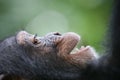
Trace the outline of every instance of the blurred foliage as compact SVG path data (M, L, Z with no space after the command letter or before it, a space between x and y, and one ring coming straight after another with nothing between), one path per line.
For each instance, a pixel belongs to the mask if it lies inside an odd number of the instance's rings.
M62 33L70 31L75 32L81 35L82 37L82 44L87 45L91 45L97 49L99 51L101 51L101 43L104 38L105 32L107 28L106 27L108 24L109 17L110 15L112 0L0 0L0 37L1 39L16 32L20 30L26 30L33 34L36 33L40 35L43 35L49 32L53 32L57 31Z

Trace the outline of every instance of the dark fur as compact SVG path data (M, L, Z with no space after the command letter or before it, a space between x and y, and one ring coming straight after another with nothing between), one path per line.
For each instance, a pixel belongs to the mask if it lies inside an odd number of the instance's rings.
M87 73L86 71L86 75L83 76L86 76L84 80L120 80L120 0L114 0L114 4L113 11L110 23L109 29L109 33L110 39L109 37L107 42L109 41L107 48L108 50L107 49L107 54L104 55L100 58L96 68L92 67L95 65L91 66L91 70L90 68L86 69Z

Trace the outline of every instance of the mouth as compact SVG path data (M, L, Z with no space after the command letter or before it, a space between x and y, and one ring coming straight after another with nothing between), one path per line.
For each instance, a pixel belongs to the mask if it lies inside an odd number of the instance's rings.
M88 50L89 48L90 50L90 46L81 46L80 48L74 47L72 51L69 53L72 54L82 53Z
M69 32L64 34L63 33L62 38L63 38L61 42L58 44L59 52L61 53L74 54L80 53L85 51L89 49L90 46L82 46L79 48L77 48L77 46L81 39L81 37L77 34L73 32Z

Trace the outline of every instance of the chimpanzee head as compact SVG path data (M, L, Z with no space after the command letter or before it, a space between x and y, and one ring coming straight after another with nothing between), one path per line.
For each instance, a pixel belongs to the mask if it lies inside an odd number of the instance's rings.
M84 64L85 64L90 61L95 59L97 57L93 54L95 53L92 51L90 46L82 47L80 49L76 49L75 47L78 43L80 40L80 36L78 34L71 32L70 32L63 34L63 35L57 32L54 32L46 34L45 36L39 37L36 35L29 34L29 33L25 31L21 31L17 34L16 39L18 44L27 48L28 48L32 49L28 51L28 52L30 51L35 54L39 56L42 55L50 55L48 56L52 55L53 57L53 55L64 59L69 62L75 64L73 63L77 63L78 66L78 63L83 65Z
M0 43L0 72L4 75L8 75L8 78L6 79L10 78L9 75L14 77L15 76L21 78L37 79L39 80L41 78L57 78L61 79L66 78L64 79L73 78L78 78L79 76L79 71L81 68L85 68L87 63L97 58L94 56L94 52L92 51L90 46L84 47L82 47L79 49L74 50L80 39L80 37L78 34L71 32L70 32L63 34L63 35L57 32L48 33L47 35L40 37L36 35L29 34L28 32L24 31L19 31L16 36L13 36L4 40L4 41ZM5 76L4 78L6 78Z
M59 51L56 53L60 53L69 54L72 50L77 44L79 42L79 38L80 38L77 34L73 33L67 33L63 35L57 32L50 33L44 36L40 37L39 37L36 35L29 34L29 33L25 31L21 31L17 34L16 39L18 44L25 47L31 47L37 50L39 50L40 53L45 53L43 54L47 53L55 51L53 50Z

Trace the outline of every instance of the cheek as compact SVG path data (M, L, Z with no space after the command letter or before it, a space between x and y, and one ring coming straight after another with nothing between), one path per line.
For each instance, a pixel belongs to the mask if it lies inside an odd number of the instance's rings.
M42 54L50 54L57 52L57 49L53 47L45 47L41 49L39 49L39 52ZM56 54L57 54L58 53L56 53Z
M55 51L56 49L52 47L48 47L44 49L46 53L50 53Z

